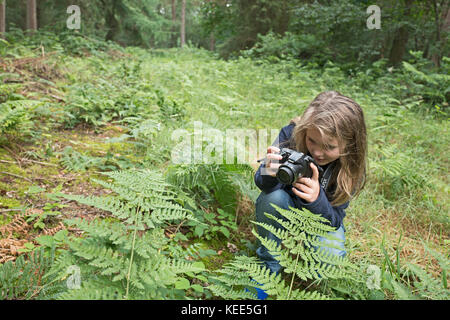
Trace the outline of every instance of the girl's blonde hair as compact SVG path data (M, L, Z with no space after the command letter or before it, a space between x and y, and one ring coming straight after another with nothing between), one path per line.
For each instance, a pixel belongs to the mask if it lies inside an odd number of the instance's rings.
M295 124L291 142L291 146L297 150L306 154L308 151L306 145L306 133L307 129L314 128L318 129L324 139L327 137L335 138L338 140L340 151L340 156L337 162L331 178L327 190L335 190L333 194L327 193L332 205L337 206L349 201L352 197L357 196L364 187L366 179L367 139L366 127L363 112L360 106L354 101L336 91L328 91L319 94L310 104L305 111L302 116L292 119L290 122Z

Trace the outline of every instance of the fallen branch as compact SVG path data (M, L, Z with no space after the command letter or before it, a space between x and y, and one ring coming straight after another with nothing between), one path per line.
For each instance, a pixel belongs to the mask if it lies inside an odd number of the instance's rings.
M29 159L25 159L23 158L18 160L21 162L23 161L26 162L31 162L44 165L58 167L58 165L50 163L42 162L34 160ZM0 159L0 162L5 163L17 164L18 162L3 160Z
M18 175L12 173L1 171L0 173L5 174L19 178L26 180L30 182L34 182L31 179Z
M34 160L28 159L19 159L22 161L31 162L44 165L58 167L58 165L50 163L42 162Z

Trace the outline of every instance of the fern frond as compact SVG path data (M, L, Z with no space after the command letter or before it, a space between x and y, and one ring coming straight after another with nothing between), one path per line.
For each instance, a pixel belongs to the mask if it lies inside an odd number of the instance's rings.
M234 261L224 266L220 271L220 276L214 278L220 282L209 287L213 293L226 299L257 299L256 294L253 292L256 287L263 290L268 294L282 300L291 299L317 299L324 300L329 298L318 292L309 292L298 289L291 291L280 274L274 274L253 257L237 256Z
M431 275L418 266L408 263L408 267L413 273L417 277L417 281L414 281L414 286L418 289L420 296L427 299L438 300L450 300L450 290L444 286L444 285L440 280L435 278Z
M269 214L265 215L278 223L284 229L279 229L266 223L252 222L256 225L266 229L280 240L280 242L260 236L257 232L253 230L255 236L271 255L275 257L283 268L283 273L291 276L291 285L286 285L280 274L276 275L254 258L244 257L235 257L234 261L226 265L218 271L219 275L216 279L220 282L212 287L213 293L224 297L243 298L248 297L247 290L257 287L263 290L269 295L278 299L329 299L325 295L319 292L302 290L293 288L293 281L295 276L303 280L343 279L358 281L356 274L357 267L352 264L347 258L333 255L326 249L330 247L340 249L340 247L319 241L319 237L331 240L340 240L328 234L336 229L323 223L328 221L320 216L307 211L294 208L287 210L274 206L285 219L280 219Z
M113 285L107 282L90 280L88 281L83 281L81 287L78 289L72 289L65 292L57 296L57 300L116 300L123 299L124 293L122 289L119 285Z
M26 255L21 255L14 261L9 261L3 264L0 264L0 299L21 299L23 298L30 299L35 296L41 291L43 286L47 283L43 276L50 268L54 260L54 250L51 250L50 253L45 253L44 248L39 248Z
M105 175L110 177L114 179L115 184L126 187L135 192L139 194L141 193L145 195L145 193L151 191L162 194L170 194L174 195L176 193L170 190L171 185L167 183L163 177L160 172L153 171L149 170L120 170L122 171L117 171L102 173ZM150 192L149 197L151 197L155 194Z
M54 265L48 274L48 278L60 285L68 275L67 270L73 265L79 266L83 285L79 289L69 289L62 286L60 291L52 296L59 298L84 299L152 299L185 298L185 292L181 290L174 290L175 284L182 274L187 274L191 277L204 270L205 266L170 257L165 250L169 241L164 234L163 223L170 220L191 219L190 211L175 203L175 193L169 190L173 187L164 182L160 173L145 171L132 170L105 173L116 181L112 183L100 181L100 184L114 191L118 194L100 197L95 196L63 195L67 199L72 200L110 212L116 218L111 221L86 221L78 219L69 220L65 222L83 231L83 238L71 239L68 243L69 251L64 252ZM180 247L179 252L184 251Z

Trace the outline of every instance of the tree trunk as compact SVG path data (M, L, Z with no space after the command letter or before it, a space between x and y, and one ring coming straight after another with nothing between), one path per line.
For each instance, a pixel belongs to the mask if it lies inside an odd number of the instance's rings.
M389 57L389 65L399 65L402 61L405 53L408 40L409 36L409 32L408 31L407 26L403 25L398 28L395 34ZM412 4L414 0L406 0L405 3L405 15L404 13L405 18L409 17Z
M185 44L185 16L186 0L182 0L181 18L181 25L180 34L181 42L181 46L182 48Z
M210 51L214 51L215 49L215 37L213 32L211 32L210 35Z
M173 25L172 30L171 43L172 41L172 47L176 47L177 40L176 23L176 0L171 0L171 4L172 20Z
M3 35L6 31L6 0L0 0L0 37L3 37Z
M171 3L172 20L172 22L176 22L176 0L172 0Z
M450 11L449 6L441 2L440 7L441 11L439 12L437 5L437 1L433 0L433 8L435 16L436 39L436 43L439 50L433 53L431 59L436 67L440 68L441 64L441 60L443 55L443 49L444 45L443 41L445 37L442 37L442 30L445 34L450 25Z
M105 20L108 31L105 37L105 40L113 41L115 36L118 32L119 27L119 23L116 18L115 16L116 10L116 0L113 0L112 6L111 4L107 4L104 8L106 9L105 12L106 13Z
M37 13L36 0L27 0L27 29L29 30L36 31L37 29Z

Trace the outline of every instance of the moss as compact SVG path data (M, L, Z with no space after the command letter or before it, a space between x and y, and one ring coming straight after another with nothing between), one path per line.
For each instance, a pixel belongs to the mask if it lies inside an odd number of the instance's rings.
M199 260L204 263L206 270L215 270L219 269L226 263L232 260L234 256L226 247L224 249L224 243L215 239L211 239L210 241L206 242L199 242L202 244L196 249L202 250L206 250L210 249L215 250L217 254L213 255L209 255ZM195 243L198 244L198 242Z
M48 177L53 175L57 175L59 172L57 167L40 165L38 164L33 164L26 169L30 176L43 177Z
M0 197L0 207L13 208L17 208L22 206L21 202L19 200L5 197Z
M1 181L0 182L0 191L5 191L5 192L10 190L11 188L11 186Z
M8 215L0 215L0 226L1 226L5 225L11 222L12 218Z
M4 163L0 162L0 171L6 172L24 177L26 177L27 174L25 169L20 168L17 164L9 163ZM12 176L9 177L16 179L20 179Z

